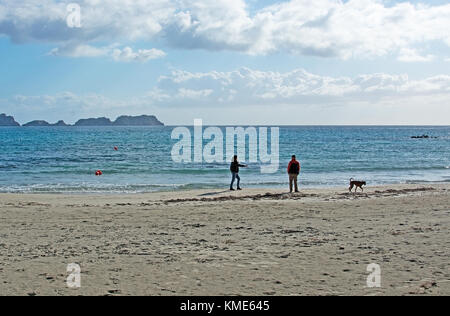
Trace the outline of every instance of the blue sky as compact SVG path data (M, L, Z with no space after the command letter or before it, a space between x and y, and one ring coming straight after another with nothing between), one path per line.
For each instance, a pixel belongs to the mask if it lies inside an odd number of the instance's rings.
M446 1L320 0L315 1L197 0L102 1L0 0L0 112L15 116L22 124L32 119L63 120L72 124L78 118L104 116L113 118L122 114L154 114L167 124L192 124L194 118L202 118L206 124L280 125L285 124L450 124L450 4ZM80 6L81 27L70 28L67 22L69 2Z

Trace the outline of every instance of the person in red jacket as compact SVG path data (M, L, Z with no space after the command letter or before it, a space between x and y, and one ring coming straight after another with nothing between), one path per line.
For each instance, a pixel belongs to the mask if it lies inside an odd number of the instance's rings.
M296 156L294 154L288 166L287 171L289 175L290 191L292 194L294 183L295 185L295 192L299 192L298 185L298 177L300 173L301 169L300 163L296 160Z

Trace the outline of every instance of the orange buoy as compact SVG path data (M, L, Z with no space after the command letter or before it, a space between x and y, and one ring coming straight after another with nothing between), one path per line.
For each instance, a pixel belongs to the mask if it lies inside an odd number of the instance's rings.
M96 176L100 176L104 174L102 172L101 170L97 170L95 174Z

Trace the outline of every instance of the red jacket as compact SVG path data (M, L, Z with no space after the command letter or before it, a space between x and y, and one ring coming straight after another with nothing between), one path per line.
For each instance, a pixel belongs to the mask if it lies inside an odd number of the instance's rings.
M288 174L299 174L301 169L300 163L296 160L291 160L291 161L288 166L287 170Z

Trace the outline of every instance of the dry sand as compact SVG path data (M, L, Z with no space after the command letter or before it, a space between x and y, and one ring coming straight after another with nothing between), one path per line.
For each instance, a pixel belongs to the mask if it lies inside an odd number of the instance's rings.
M294 196L275 190L248 190L241 192L199 191L129 195L94 196L78 195L0 195L0 294L5 295L410 295L450 295L450 185L414 185L368 188L366 193L348 194L345 189L311 189ZM371 263L379 264L382 270L382 288L366 288L367 266ZM71 263L78 263L82 269L80 290L66 287L67 266Z

